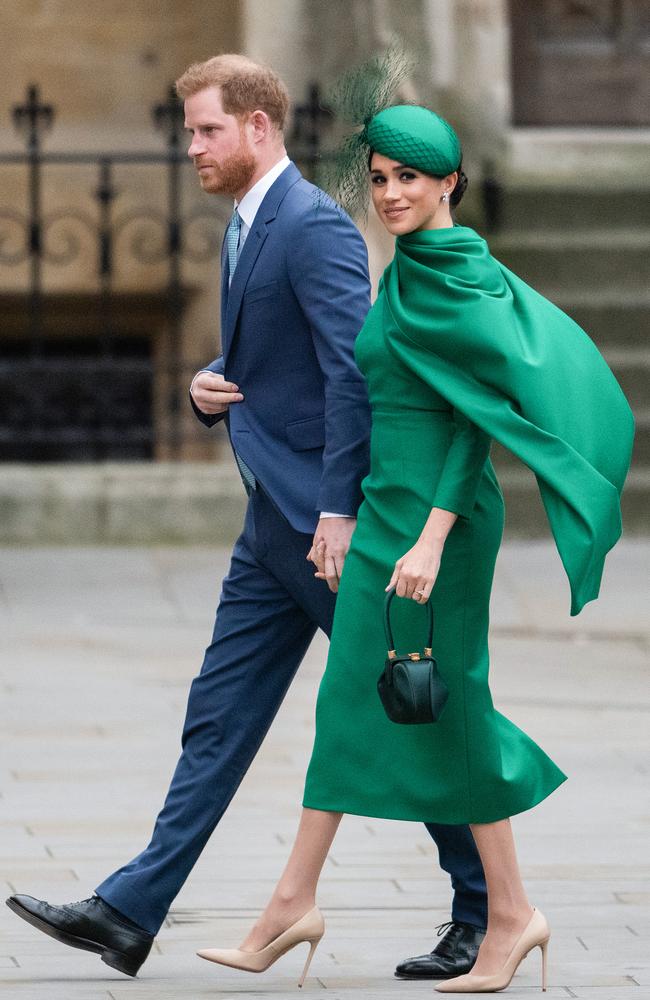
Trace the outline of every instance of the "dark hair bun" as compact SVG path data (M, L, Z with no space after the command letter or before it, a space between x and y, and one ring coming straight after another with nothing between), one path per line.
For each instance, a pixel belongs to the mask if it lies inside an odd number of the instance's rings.
M456 207L460 202L468 186L468 178L464 171L459 166L458 175L458 180L450 196L450 203L451 207Z

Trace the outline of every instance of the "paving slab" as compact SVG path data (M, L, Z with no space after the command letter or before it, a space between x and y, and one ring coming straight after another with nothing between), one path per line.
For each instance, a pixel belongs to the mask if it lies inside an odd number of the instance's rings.
M0 887L62 901L84 897L110 871L144 847L177 757L188 686L202 659L229 554L223 548L0 548ZM570 780L536 809L513 820L523 872L532 898L548 915L553 927L550 997L619 1000L650 998L650 643L649 540L624 540L610 556L600 601L574 620L568 616L568 591L555 550L549 543L508 542L500 554L492 604L492 687L496 706L541 743L567 773ZM315 698L327 653L326 638L317 636L257 760L175 904L138 979L131 981L102 965L96 956L62 947L0 907L0 993L19 1000L163 1000L285 997L295 994L303 950L287 955L262 977L211 966L195 957L198 946L237 944L266 900L287 857L298 820L304 775L311 747ZM328 927L303 993L335 1000L432 996L431 983L395 981L391 971L400 959L432 948L436 926L449 919L449 886L423 825L346 816L324 871L319 897ZM539 995L539 954L532 954L507 992L513 998Z

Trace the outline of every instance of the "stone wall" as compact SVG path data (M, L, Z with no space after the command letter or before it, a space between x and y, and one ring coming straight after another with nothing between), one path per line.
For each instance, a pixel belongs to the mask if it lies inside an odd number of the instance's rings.
M413 58L414 70L397 95L405 100L417 100L435 108L455 122L462 136L465 149L465 166L471 184L463 204L462 219L471 225L480 218L480 188L477 182L485 161L504 158L506 120L509 114L509 74L507 36L507 14L505 0L411 0L404 4L383 0L286 0L266 5L247 0L243 6L243 42L248 55L275 65L285 76L293 94L302 94L311 79L319 80L327 90L346 70L385 49L392 41L398 41ZM362 227L369 243L371 268L374 284L392 254L392 241L369 212L368 224ZM296 58L296 53L308 54L308 58Z
M45 0L4 4L0 15L3 57L0 63L0 149L4 152L22 152L26 145L11 123L10 107L23 103L28 84L39 84L41 99L55 108L55 121L44 141L45 152L164 151L164 137L153 128L152 107L165 99L170 85L190 62L242 47L239 0L219 0L208 5L197 0ZM95 295L98 289L97 203L98 167L94 165L48 166L43 169L42 198L45 218L59 217L44 232L49 257L42 267L50 336L70 334L72 323L51 321L56 310L53 297ZM114 289L127 303L132 296L163 296L169 264L157 258L166 241L167 173L163 165L116 165L112 179L117 193L111 207L114 219L126 220L114 246ZM231 209L227 200L211 198L201 191L192 167L182 170L182 212L195 217L187 242L196 248L211 239L214 246L207 260L183 259L182 279L187 295L180 352L188 362L208 363L218 354L218 248L221 231ZM29 289L29 263L0 266L0 292L2 313L11 308L19 326L19 296ZM0 208L26 212L28 202L28 182L25 167L0 166ZM186 457L213 457L219 435L205 435L189 411L185 413ZM154 357L163 360L168 349L162 309L152 310L150 325ZM0 218L0 233L4 249L16 251L21 243L20 226ZM159 377L153 392L159 397L163 386ZM156 422L161 428L165 415L159 409ZM166 454L162 443L156 451L160 458Z
M58 148L109 148L128 144L136 148L150 141L149 108L189 62L206 58L218 51L238 48L242 40L238 0L183 0L182 4L173 0L17 0L2 5L1 24L3 55L0 65L0 91L7 106L21 100L27 83L39 81L46 96L59 110L59 124L51 145ZM2 145L12 136L3 113Z

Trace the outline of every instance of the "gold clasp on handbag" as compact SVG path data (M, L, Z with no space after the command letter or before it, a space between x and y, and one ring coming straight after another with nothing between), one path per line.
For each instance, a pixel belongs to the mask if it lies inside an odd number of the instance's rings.
M414 653L409 653L408 656L412 661L419 661L421 657L419 652L412 652Z

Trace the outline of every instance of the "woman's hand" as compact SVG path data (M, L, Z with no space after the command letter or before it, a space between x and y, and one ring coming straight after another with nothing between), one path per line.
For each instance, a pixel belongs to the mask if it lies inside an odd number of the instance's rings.
M415 545L397 561L390 581L386 590L394 586L398 597L411 598L422 604L428 600L434 585L439 570L443 546L441 543L431 543L421 537Z
M457 519L457 514L434 506L431 512L417 543L396 562L394 570L386 591L395 586L397 596L413 599L422 604L428 601L439 571L442 554L446 538Z

